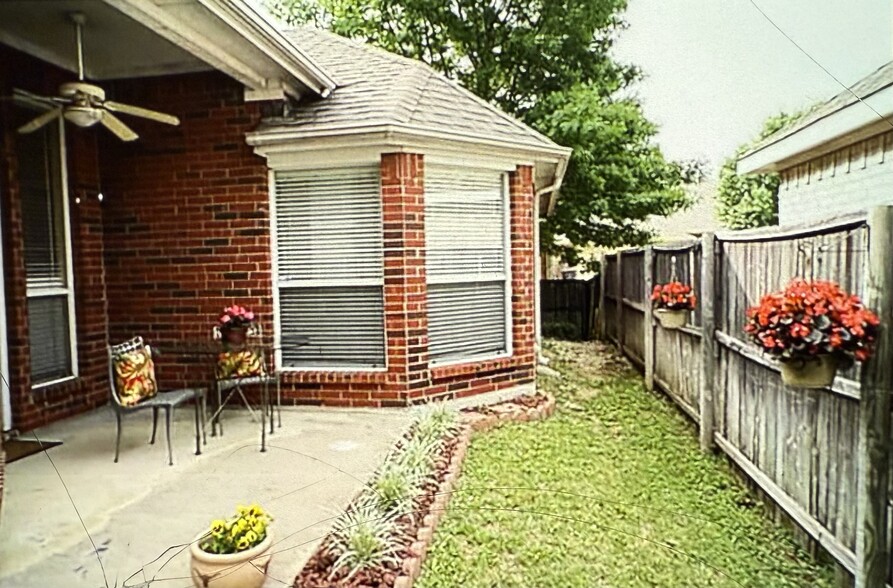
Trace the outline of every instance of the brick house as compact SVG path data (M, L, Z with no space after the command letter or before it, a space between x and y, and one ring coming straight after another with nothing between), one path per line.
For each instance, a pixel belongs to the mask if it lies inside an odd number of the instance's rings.
M468 395L534 381L536 359L536 226L561 182L569 152L417 62L314 30L280 31L244 0L185 0L178 2L106 1L0 4L0 238L3 266L0 367L9 385L3 384L3 429L25 431L108 402L107 345L139 334L151 342L205 339L222 308L237 301L259 313L264 333L276 344L298 334L310 342L299 349L281 345L275 362L283 373L283 404L402 406L422 399ZM140 139L123 143L99 124L84 129L61 118L28 135L16 130L48 106L27 96L55 96L61 83L77 80L76 44L68 9L85 12L83 32L86 78L104 89L110 99L176 115L179 127L121 115ZM196 384L196 369L177 357L161 357L165 386Z

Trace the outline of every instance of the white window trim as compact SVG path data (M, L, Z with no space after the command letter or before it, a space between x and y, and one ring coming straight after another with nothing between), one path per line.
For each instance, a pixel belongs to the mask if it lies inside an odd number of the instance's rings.
M505 350L492 354L482 354L454 359L438 360L429 360L429 366L433 368L500 360L512 357L513 353L512 280L511 214L511 201L509 172L501 172L502 179L503 215L504 230L503 239L505 253L504 258L504 274L483 273L472 276L438 276L425 279L428 284L471 283L475 282L486 283L504 282L505 304Z
M389 361L386 314L383 303L383 324L382 335L384 346L384 367L363 366L349 367L341 366L333 367L322 364L317 366L283 366L282 345L281 305L279 292L280 288L301 288L335 286L380 286L384 297L384 276L380 279L347 279L291 280L285 279L280 281L278 262L278 229L276 207L276 172L305 171L310 168L300 167L279 167L268 169L268 174L270 221L271 264L273 300L274 346L275 371L286 373L328 372L335 373L386 373L389 368ZM384 264L384 256L386 249L383 248L382 264ZM381 187L379 178L379 198L381 198ZM331 166L335 169L343 166Z
M70 353L70 375L65 377L45 382L32 383L31 390L43 388L78 378L79 374L79 365L77 349L77 325L75 307L73 261L70 220L67 163L67 156L65 138L64 119L60 116L57 122L59 143L59 180L60 184L59 197L62 210L62 216L65 263L65 287L54 286L46 287L34 287L26 284L26 299L65 295L67 299L68 315L68 326ZM33 107L34 103L22 102Z

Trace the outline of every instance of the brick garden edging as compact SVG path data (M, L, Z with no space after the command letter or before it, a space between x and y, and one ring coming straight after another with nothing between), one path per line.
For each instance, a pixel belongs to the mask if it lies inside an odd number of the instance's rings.
M415 541L411 544L410 549L414 556L405 558L402 563L403 574L396 578L393 588L411 588L421 573L421 569L433 541L433 535L446 510L456 486L473 433L489 431L509 422L527 422L545 419L553 414L555 409L555 399L550 395L536 395L527 398L540 400L537 404L530 406L518 403L518 399L509 400L495 405L462 411L466 425L463 429L453 453L446 475L438 488L434 499L417 532Z

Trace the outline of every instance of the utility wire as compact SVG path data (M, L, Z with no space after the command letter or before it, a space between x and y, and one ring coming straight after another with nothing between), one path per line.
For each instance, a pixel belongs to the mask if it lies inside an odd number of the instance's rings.
M865 101L848 86L847 86L799 44L778 25L772 19L754 0L748 0L753 7L783 36L827 75L859 101L868 108L884 122L893 127L893 121L883 115Z

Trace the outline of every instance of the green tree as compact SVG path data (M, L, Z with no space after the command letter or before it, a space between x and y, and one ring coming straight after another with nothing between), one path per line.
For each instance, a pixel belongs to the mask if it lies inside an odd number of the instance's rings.
M737 174L737 162L740 157L768 137L802 117L804 112L791 114L781 113L766 120L760 133L756 139L742 145L736 150L736 154L725 161L720 171L716 205L717 216L722 224L731 229L743 229L774 225L778 223L778 193L780 178L776 173L745 175Z
M621 16L627 0L338 0L271 0L274 13L292 23L312 22L345 36L361 39L396 53L421 60L565 146L574 148L554 215L542 222L543 251L562 255L570 264L578 262L578 251L587 246L610 246L645 243L652 237L642 222L650 215L666 215L685 206L688 201L680 186L694 175L689 167L666 160L653 140L657 128L644 117L640 104L625 91L641 74L636 67L615 62L609 52L617 32L624 26ZM570 244L558 245L558 236L565 236Z

